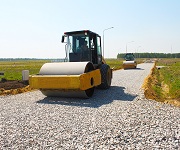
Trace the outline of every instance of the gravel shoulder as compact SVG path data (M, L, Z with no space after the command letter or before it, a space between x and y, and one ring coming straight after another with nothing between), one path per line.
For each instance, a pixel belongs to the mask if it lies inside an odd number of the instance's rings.
M0 96L0 149L180 149L180 109L167 104L158 103L158 102L150 100L146 100L141 89L144 79L149 74L154 63L146 63L142 64L139 64L137 69L127 70L119 70L113 72L113 76L112 87L108 90L100 90L96 89L93 97L89 99L57 98L47 98L38 91L29 92L21 94L9 96Z

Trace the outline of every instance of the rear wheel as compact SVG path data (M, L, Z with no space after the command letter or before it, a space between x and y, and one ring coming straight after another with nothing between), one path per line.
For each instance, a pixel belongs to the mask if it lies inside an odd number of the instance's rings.
M111 86L111 82L112 76L111 70L109 66L110 65L104 64L102 64L100 68L101 74L101 83L98 87L98 88L103 89L107 89Z

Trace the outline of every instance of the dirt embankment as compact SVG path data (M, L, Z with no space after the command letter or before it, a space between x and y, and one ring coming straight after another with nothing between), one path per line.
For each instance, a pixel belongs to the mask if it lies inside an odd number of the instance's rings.
M166 97L166 96L169 91L168 85L167 87L164 83L164 82L159 83L159 81L156 73L155 73L157 69L156 66L156 62L154 66L152 69L150 74L144 81L144 83L142 87L144 89L144 93L146 98L149 99L155 100L159 102L167 103L180 107L180 100L175 99L171 99L171 97ZM161 94L154 91L153 87L156 87L154 86L159 86L161 90L160 92L164 95L165 98L162 99L159 94Z
M151 71L150 75L148 75L148 76L144 81L144 83L142 87L144 90L145 97L148 99L152 99L157 100L158 99L156 94L152 87L157 81L156 82L156 77L154 72L156 71L154 71L156 68L156 64L155 64Z
M22 93L29 91L33 90L32 89L29 85L28 81L13 81L3 80L1 81L0 82L0 95L12 95Z

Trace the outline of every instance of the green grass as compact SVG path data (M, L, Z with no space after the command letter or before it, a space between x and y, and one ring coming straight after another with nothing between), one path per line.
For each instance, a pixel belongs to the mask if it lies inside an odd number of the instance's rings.
M22 71L25 70L29 70L30 74L37 74L39 71L41 67L44 63L49 62L48 60L22 60L24 61L20 60L22 61L0 61L0 71L3 72L4 72L4 76L0 76L0 81L3 77L4 78L8 80L21 80L22 78Z
M160 94L159 94L161 98L165 98L169 97L173 99L180 99L180 59L162 59L157 62L157 66L162 65L160 66L165 66L164 68L158 69L156 74L157 76L158 82L161 82L161 86L162 88L162 83L167 85L168 89L169 87L169 91L166 96L162 94L163 92L163 88L159 89L161 90ZM158 86L156 86L156 89L158 89Z
M154 72L155 78L156 80L155 81L157 82L153 82L156 84L152 85L152 89L155 91L157 99L159 99L159 100L164 98L163 95L161 85L162 81L160 77L160 73L159 70L155 69L154 68Z
M109 68L113 68L113 70L117 70L122 68L123 59L105 59L106 63L111 67Z

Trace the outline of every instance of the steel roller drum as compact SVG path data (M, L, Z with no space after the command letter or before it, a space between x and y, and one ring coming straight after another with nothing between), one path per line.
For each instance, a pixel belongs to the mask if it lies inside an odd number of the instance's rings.
M94 67L92 63L90 62L66 62L62 63L46 63L42 66L40 70L39 75L78 75L94 70ZM40 89L41 92L46 96L64 97L77 97L88 98L92 96L94 92L94 86L93 88L85 90L86 91L78 90L69 90L55 89L51 90L45 89Z
M123 61L123 64L135 64L137 62L133 61Z
M126 69L132 69L136 68L137 64L136 61L123 61L123 68Z

